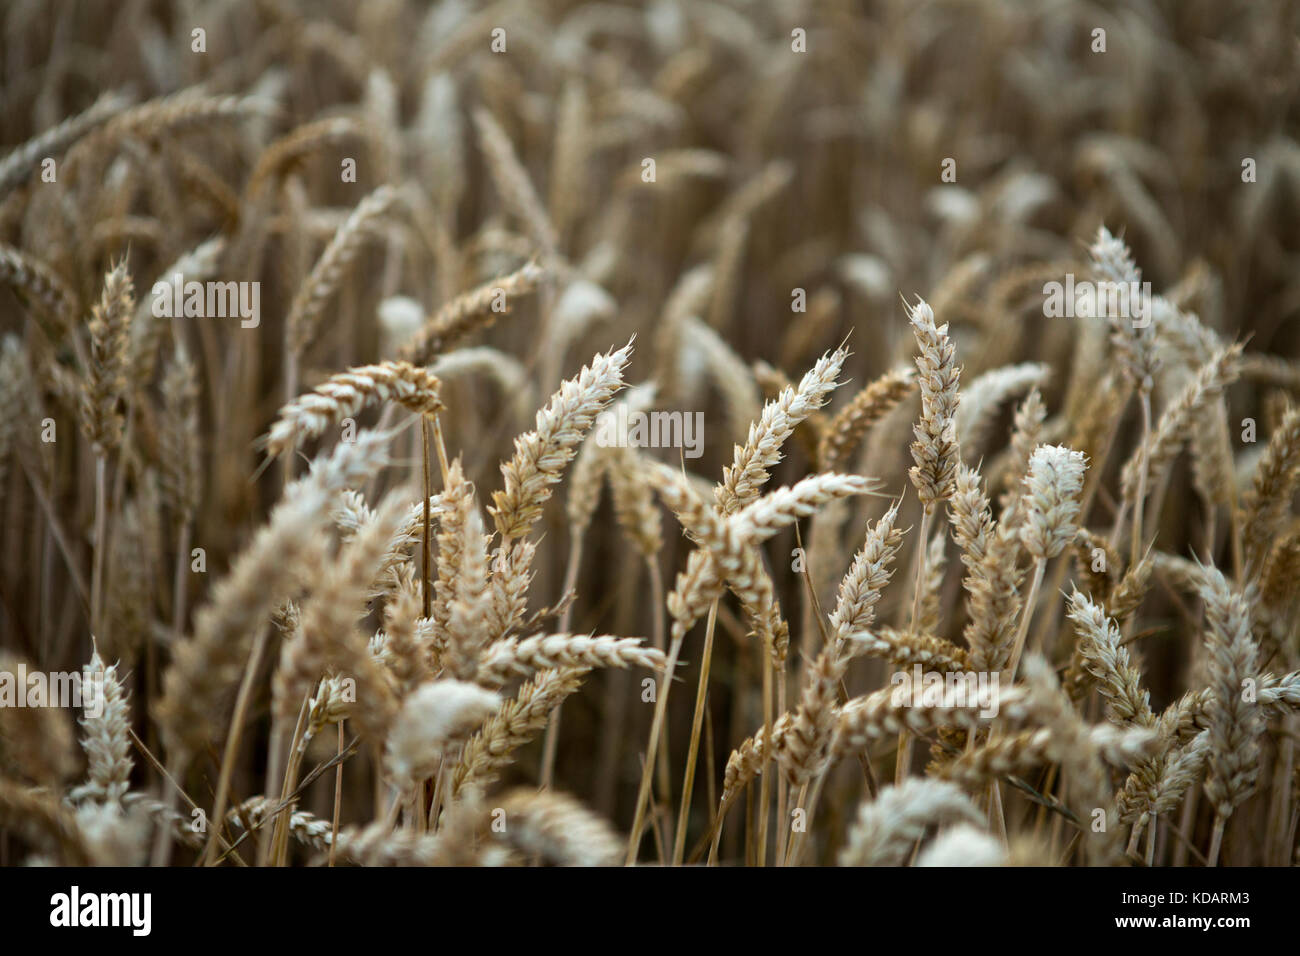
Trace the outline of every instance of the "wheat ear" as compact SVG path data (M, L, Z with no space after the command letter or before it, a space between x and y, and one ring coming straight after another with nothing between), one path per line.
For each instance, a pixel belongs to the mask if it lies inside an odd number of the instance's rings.
M736 446L732 465L724 469L724 479L715 492L718 505L725 514L732 514L757 498L761 487L769 477L768 471L782 459L781 447L797 425L811 413L824 405L831 390L836 387L836 380L848 353L842 348L823 356L801 380L797 387L784 389L778 397L765 405L758 421L751 426L745 446Z
M840 866L896 866L902 864L916 842L921 839L930 825L962 821L973 825L981 822L981 814L959 787L944 781L910 778L898 786L883 788L874 801L863 804L848 834L848 841L839 858Z
M862 388L849 403L832 418L818 443L816 460L820 469L835 470L844 466L854 454L869 430L904 399L909 395L914 387L915 373L911 367L900 367L889 372Z
M500 467L505 481L503 490L494 493L491 511L503 541L523 537L542 514L542 507L552 494L551 487L560 480L563 470L576 453L578 444L623 382L622 372L631 354L631 341L621 349L598 355L574 378L566 381L543 409L537 413L536 428L516 439L514 457Z
M1007 675L1013 678L1024 647L1029 625L1048 560L1058 556L1076 536L1082 489L1087 462L1083 454L1061 446L1040 445L1031 456L1029 468L1024 480L1024 519L1019 530L1022 543L1035 562L1034 575L1021 612L1020 624L1007 667Z
M499 805L504 812L504 828L497 837L525 854L538 856L550 863L563 866L610 866L616 864L621 852L621 840L608 823L597 817L571 797L548 791L536 792L520 789L508 793L501 798Z
M332 376L312 391L283 406L264 440L265 449L269 457L276 458L305 440L322 435L328 428L356 415L368 406L387 401L395 402L413 412L427 416L434 415L444 407L439 397L440 381L427 371L404 362L389 361L350 369Z
M1259 738L1263 731L1264 721L1257 700L1249 691L1248 681L1256 679L1257 644L1252 633L1250 608L1256 596L1253 590L1246 593L1234 590L1216 568L1208 567L1203 570L1204 580L1200 593L1205 603L1207 663L1211 687L1216 695L1210 709L1208 776L1204 790L1217 811L1207 865L1216 866L1227 817L1255 791L1259 769Z
M386 185L380 187L361 200L339 227L294 296L286 321L288 350L295 356L302 354L314 336L319 319L328 301L339 287L366 240L376 233L382 220L400 201L398 190Z
M514 272L492 280L449 301L428 318L410 341L401 348L401 357L417 364L426 364L447 352L449 348L473 330L491 325L498 315L510 311L512 300L532 292L549 274L545 267L529 262Z
M117 673L117 665L106 666L96 649L83 671L83 687L91 688L99 714L82 718L81 725L85 733L82 743L88 762L86 791L102 802L119 803L130 788L130 775L132 767L130 732L130 718L126 692Z

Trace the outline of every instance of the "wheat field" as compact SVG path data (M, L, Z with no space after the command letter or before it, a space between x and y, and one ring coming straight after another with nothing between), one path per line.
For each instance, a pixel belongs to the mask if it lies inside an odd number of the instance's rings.
M1079 2L400 0L8 0L0 25L0 865L1290 866L1300 862L1300 511L1300 48L1294 2L1226 0Z

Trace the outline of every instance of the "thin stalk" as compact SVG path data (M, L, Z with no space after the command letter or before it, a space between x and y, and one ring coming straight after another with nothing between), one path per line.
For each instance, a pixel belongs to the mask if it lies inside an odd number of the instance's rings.
M1294 754L1295 736L1290 732L1279 744L1275 776L1274 799L1270 808L1266 833L1269 838L1273 838L1283 830L1292 801L1292 788L1294 773ZM1269 839L1269 852L1278 854L1272 865L1287 865L1286 858L1290 844L1273 839ZM1282 728L1283 733L1293 729L1299 722L1293 714L1283 719Z
M1034 839L1039 839L1048 811L1048 806L1044 803L1039 806L1034 829ZM1050 794L1055 784L1058 766L1053 764L1048 769L1042 789L1043 794Z
M932 509L927 505L923 510L918 541L917 570L909 631L914 633L919 619L928 560L929 531L932 518ZM895 785L901 785L907 776L912 750L912 738L905 729L899 732L896 756L895 775Z
M438 817L441 811L441 806L445 792L445 785L447 762L445 758L440 762L426 823L426 829L431 831L437 829Z
M1090 470L1090 477L1095 476L1095 483L1090 482L1091 487L1085 487L1085 499L1080 511L1081 520L1087 517L1087 508L1100 485L1101 477L1126 413L1133 390L1130 385L1126 390L1123 403L1119 407L1107 437L1104 456L1098 461L1094 462ZM1111 550L1118 551L1126 521L1130 502L1127 497L1122 497L1110 541Z
M432 416L432 429L435 449L436 450L444 489L448 482L449 464L446 452L444 438L439 416Z
M1211 868L1217 867L1226 823L1226 818L1220 813L1216 813L1210 847L1206 859L1206 866Z
M675 628L665 668L662 691L657 698L639 787L633 824L629 834L625 865L635 864L643 828L660 736L676 665L685 634Z
M666 650L666 621L664 588L662 576L656 556L647 554L646 558L649 569L652 606L653 646L660 651ZM669 761L669 739L666 721L661 733L656 772L658 780L660 802L669 805L671 796L671 785Z
M718 599L714 598L707 619L705 642L702 657L686 765L683 780L681 802L677 820L672 865L681 865L684 854L687 828L702 726L711 666L718 605Z
M917 568L909 631L915 631L916 624L920 616L920 610L928 559L929 530L932 518L932 508L926 507L923 511L918 542Z
M394 792L392 800L384 817L384 828L387 832L391 832L396 828L403 802L403 794L399 791Z
M781 866L789 866L794 865L794 860L800 851L803 840L811 823L811 808L805 807L805 801L808 795L810 783L806 781L801 787L795 802L795 809L805 808L804 829L796 833L793 833L788 842L787 853L781 860ZM817 777L817 785L820 786L821 776Z
M236 757L251 697L254 681L267 640L267 627L260 627L249 655L239 689L233 714L225 745L212 817L209 823L213 830L202 856L205 865L213 865L217 837L224 823L227 800Z
M1227 488L1229 499L1227 503L1228 509L1229 537L1235 580L1242 580L1243 564L1243 553L1238 514L1238 496L1235 481L1227 481ZM1223 413L1218 416L1218 436L1226 451L1228 460L1234 459L1234 450L1227 423L1226 398L1221 394L1219 398L1219 406Z
M1200 788L1193 788L1184 800L1180 816L1179 829L1190 837L1192 836L1199 803ZM1190 839L1180 843L1174 852L1172 865L1176 867L1186 865L1188 852L1191 847Z
M772 758L771 747L774 719L773 707L774 703L772 637L765 634L762 665L763 669L762 694L765 742L770 742L765 746L760 787L759 812L756 855L756 865L762 867L766 865L766 856L768 833L770 802L770 790Z
M306 727L306 721L309 705L309 696L304 696L289 748L288 762L284 773L282 789L279 798L281 803L288 800L294 789L301 758L302 740ZM289 824L293 808L288 807L277 823L272 835L270 865L275 866L283 866L287 852Z
M1152 414L1150 396L1150 390L1144 387L1139 391L1142 411L1143 431L1139 472L1130 545L1130 568L1140 560L1143 534L1143 512L1147 481L1149 447Z
M91 613L92 631L101 641L107 638L103 630L102 609L105 561L107 554L107 463L105 455L99 453L96 457L95 484L95 516L94 523L95 543L94 562L92 570L91 597Z
M431 536L431 515L429 501L432 494L431 483L429 422L421 421L421 455L423 490L422 529L422 569L421 576L422 616L427 619L432 616L431 563L432 559Z
M299 377L299 358L295 350L286 342L283 373L284 379L284 404L287 404L297 397ZM291 454L282 456L282 481L283 487L287 487L292 481L295 456Z
M17 458L40 505L46 519L46 523L63 558L65 565L78 596L81 600L88 618L91 614L91 605L90 592L84 579L79 561L75 557L70 543L47 492L39 482L28 465L24 456L20 454Z
M424 782L419 780L412 788L410 795L410 804L408 810L409 819L407 825L418 834L424 831L424 814L423 810Z
M1045 558L1036 559L1034 575L1021 612L1021 618L1012 652L1005 675L1008 681L1013 681L1024 649L1030 621L1032 617L1037 596L1043 580L1047 562Z
M174 788L166 792L162 799L164 811L158 818L158 827L156 831L150 859L150 867L164 867L169 866L173 843L169 820L176 809L178 793L188 799L180 785L175 783L175 777L180 771L180 762L175 755L169 755L170 767L164 770L160 765L157 769L163 777L174 784Z
M777 772L775 784L777 795L777 819L781 821L777 831L776 862L778 866L783 865L787 848L789 832L788 819L789 785L784 773ZM785 662L781 661L778 670L775 661L773 668L776 681L776 714L783 714L787 712L787 695Z
M990 806L990 817L995 835L1000 838L1003 845L1008 846L1008 834L1005 819L1005 812L1001 796L999 780L992 783Z
M331 841L328 859L328 866L332 868L335 864L337 837L339 829L340 813L342 794L342 779L343 763L341 758L336 767L334 797L331 830ZM338 724L337 749L338 757L342 757L345 747L345 739L344 730L345 720L340 720Z
M173 582L172 638L177 639L182 634L187 610L187 596L186 577L190 560L190 545L193 525L191 516L186 516L181 520L177 535L177 550Z
M711 710L706 708L704 726L704 739L706 794L706 806L710 808L710 815L717 806L715 752L715 741L714 726Z
M1136 855L1138 842L1141 835L1143 823L1140 819L1134 823L1131 828L1129 840L1126 849L1126 855L1131 857Z
M283 755L285 744L285 731L284 722L276 716L272 721L266 773L265 795L268 805L274 802L281 789L281 769L283 765ZM270 841L264 838L258 840L257 859L257 866L265 866L269 860Z
M666 866L669 861L668 837L665 832L665 828L671 825L671 810L661 805L652 798L649 811L651 824L650 829L654 840L656 851L656 858L660 865Z
M539 777L539 788L545 790L551 788L558 746L558 737L562 703L553 709L544 737L543 752ZM585 529L577 529L571 537L569 553L561 593L562 597L570 593L576 586L577 577L580 569L582 547ZM567 601L564 606L559 624L559 633L568 633L571 623L573 601Z
M709 853L706 862L706 866L715 866L724 822L726 814L730 807L731 801L722 800L720 803L713 822Z

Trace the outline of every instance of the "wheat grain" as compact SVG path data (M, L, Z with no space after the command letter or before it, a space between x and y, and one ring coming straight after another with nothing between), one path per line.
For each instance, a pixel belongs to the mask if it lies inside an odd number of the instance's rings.
M494 493L491 511L496 521L498 533L506 540L522 537L541 515L542 506L552 495L550 487L559 481L563 469L574 456L579 442L594 422L597 414L623 384L622 371L629 359L632 347L630 342L621 349L598 355L575 378L565 381L546 407L537 413L536 428L516 439L514 457L501 466L505 489Z
M980 813L957 786L943 781L909 780L900 786L883 789L873 802L863 804L848 835L848 842L838 858L841 866L894 866L902 864L915 843L931 825L961 821L974 824L980 821Z
M515 675L528 675L534 671L565 668L593 669L602 667L615 668L642 667L661 671L665 664L664 652L645 646L641 639L616 637L611 635L589 636L566 634L540 634L523 639L511 638L494 643L485 650L479 662L476 680L489 686L499 686Z
M283 406L265 438L264 446L269 457L277 457L305 440L322 435L327 429L357 415L367 406L382 402L391 401L424 416L436 415L443 407L439 395L440 381L430 373L403 362L384 362L379 364L356 367L332 376L312 391Z
M510 310L513 298L527 294L536 289L549 274L545 268L530 261L516 271L484 284L451 300L430 317L401 350L401 357L416 364L426 364L447 351L450 346L473 330L491 325L497 315Z
M822 469L832 471L843 466L853 455L869 430L910 393L915 381L915 373L911 368L903 367L891 371L863 388L829 423L818 444L816 460Z
M449 746L470 733L500 706L501 699L498 694L480 687L451 679L444 679L423 684L406 696L389 732L386 744L386 763L395 778L409 787L434 774Z
M132 766L129 734L130 720L125 691L118 677L116 666L106 666L96 650L83 672L83 688L91 688L92 700L98 713L87 716L80 721L85 733L82 744L88 761L87 782L88 793L106 802L120 802L130 787L130 777Z
M594 816L575 800L564 795L545 792L535 793L517 790L501 798L500 808L504 813L504 828L501 832L501 839L525 853L536 854L555 865L578 866L612 866L619 857L622 849L621 840L606 822Z
M787 388L774 400L765 405L758 421L751 426L745 446L736 446L733 464L724 469L724 478L715 493L719 507L727 514L733 514L757 498L759 490L769 477L769 470L781 460L781 447L797 425L813 411L824 405L848 353L842 348L822 357L795 388Z

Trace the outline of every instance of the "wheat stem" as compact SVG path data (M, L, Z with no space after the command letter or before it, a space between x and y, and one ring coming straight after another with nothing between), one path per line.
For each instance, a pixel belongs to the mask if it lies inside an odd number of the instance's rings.
M91 586L91 623L92 631L99 640L107 642L107 636L104 631L103 608L103 600L104 572L108 549L107 542L107 468L106 455L100 452L96 456L95 479L95 516L94 520L95 546Z
M432 544L430 499L432 495L430 457L430 426L428 420L421 420L421 445L422 487L422 552L421 575L421 596L423 617L428 618L432 616L433 595L431 585Z
M676 665L685 634L676 628L669 649L662 684L662 689L656 701L639 787L633 825L629 834L625 865L635 864L644 825L654 766Z
M1148 462L1152 422L1151 397L1149 388L1143 387L1139 394L1141 404L1143 428L1140 450L1141 457L1139 466L1137 489L1134 505L1130 547L1130 565L1134 565L1140 560L1143 534L1144 504L1148 479Z
M337 754L340 759L335 770L335 781L333 810L331 820L331 834L328 866L332 868L335 864L336 848L338 840L340 814L342 799L342 774L343 770L342 759L345 748L345 720L339 720L337 728Z
M1210 846L1206 856L1206 867L1211 868L1217 867L1227 818L1221 813L1216 813L1214 821Z
M707 620L704 646L702 653L697 691L692 722L692 728L683 783L680 807L677 819L672 865L681 865L683 859L690 808L708 687L718 606L716 597L710 607Z
M545 790L551 787L558 748L558 738L562 707L561 703L552 711L543 742L543 753L539 778L539 788ZM577 529L572 536L561 593L562 598L575 591L581 560L583 532ZM559 625L559 633L569 633L572 615L573 601L566 601Z
M771 746L764 749L762 775L760 783L760 796L758 806L758 819L756 857L756 865L762 868L766 864L769 818L769 809L772 760ZM774 718L774 701L773 672L775 667L772 650L772 637L765 632L762 662L762 703L764 715L764 728L765 740L771 741Z
M213 812L209 821L213 832L201 857L205 866L213 865L217 838L224 824L227 801L234 765L253 688L253 682L258 670L267 638L267 630L264 626L259 629L248 659L238 692L235 707L228 732L220 770Z
M921 606L927 570L929 533L932 516L932 507L926 504L923 509L918 539L917 568L909 629L909 633L915 633L921 613ZM908 730L904 729L899 732L896 754L895 775L895 785L901 785L908 774L912 749L912 742Z
M1009 662L1002 676L1009 682L1014 680L1024 648L1030 620L1032 616L1038 593L1042 583L1048 559L1041 557L1035 560L1034 574L1021 611L1021 618Z

